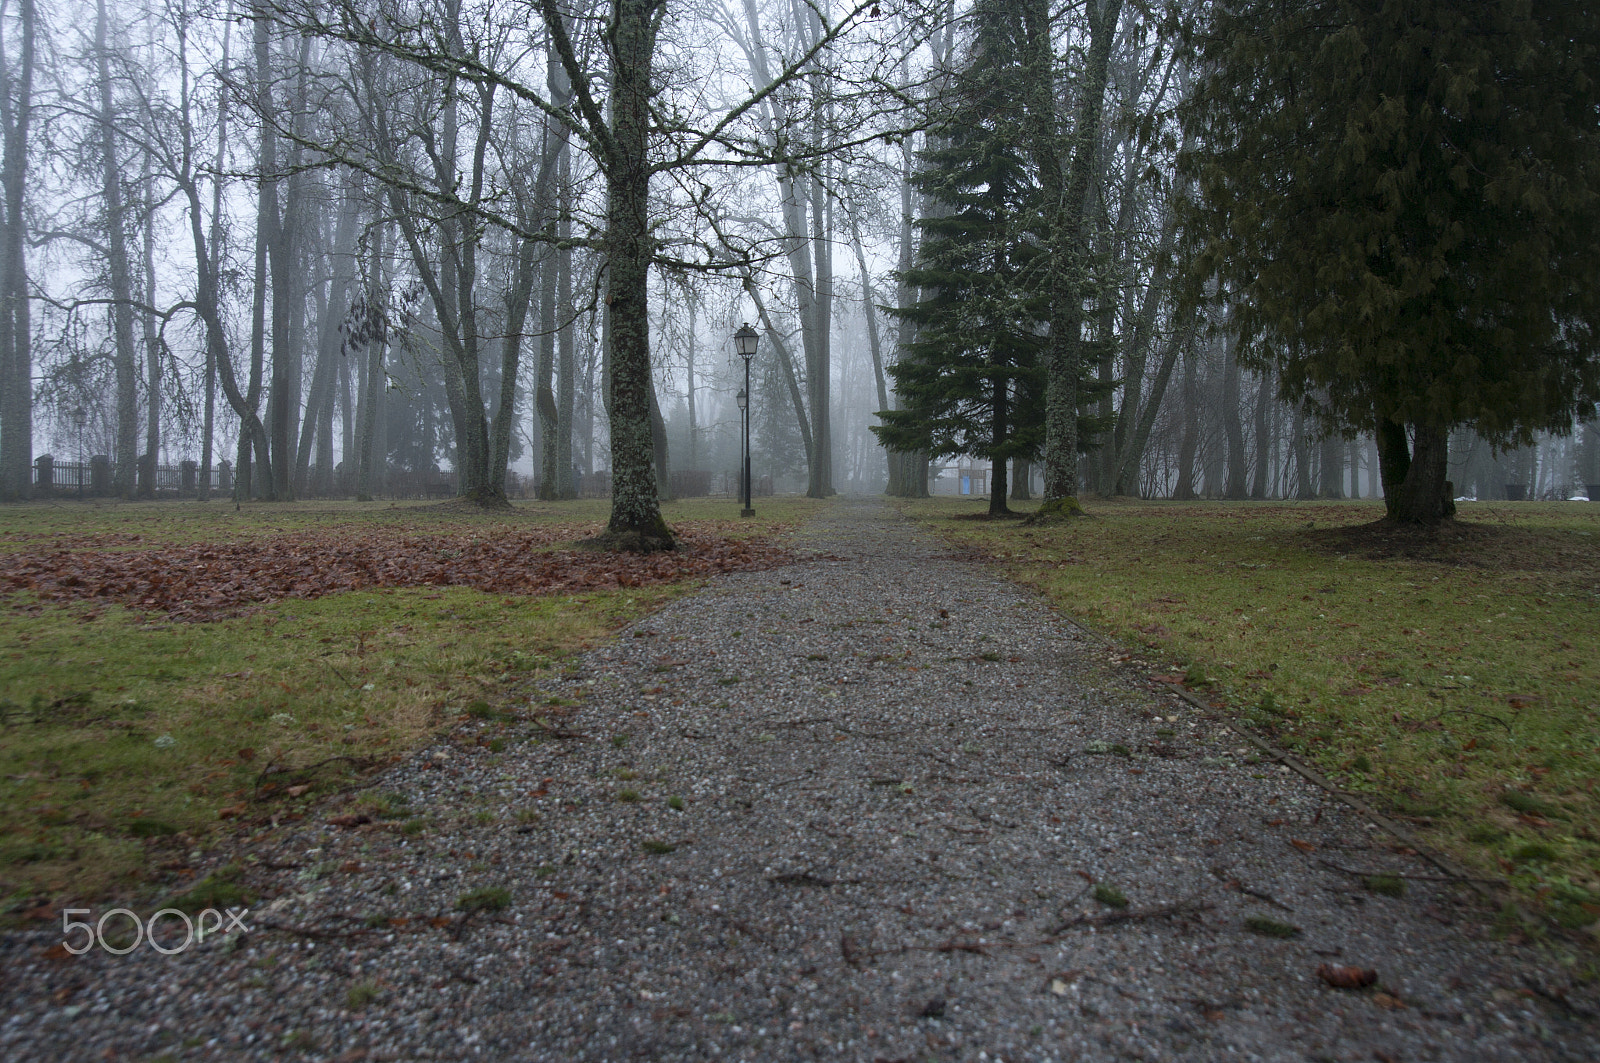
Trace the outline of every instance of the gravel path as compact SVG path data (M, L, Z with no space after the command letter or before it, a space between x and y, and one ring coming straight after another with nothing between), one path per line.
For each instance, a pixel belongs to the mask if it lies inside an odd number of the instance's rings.
M0 1056L8 1060L171 1059L886 1060L1593 1060L1600 1056L1596 997L1541 951L1491 941L1484 911L1420 860L1305 781L1252 760L1225 722L1186 706L1024 591L873 501L842 501L794 536L808 559L783 569L722 577L586 655L531 698L545 722L481 726L514 742L492 753L471 729L393 769L362 800L388 793L394 819L290 824L253 840L245 882L264 895L247 918L251 934L217 935L170 958L149 949L61 959L58 928L0 939ZM1415 876L1403 897L1380 896L1331 866ZM1333 989L1317 975L1322 964L1376 969L1378 987ZM505 908L462 912L464 894L504 888Z

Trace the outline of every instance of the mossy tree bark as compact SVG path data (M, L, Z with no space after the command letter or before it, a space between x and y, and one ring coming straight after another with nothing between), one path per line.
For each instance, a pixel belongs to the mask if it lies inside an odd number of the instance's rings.
M654 251L648 216L650 166L647 158L650 85L658 13L665 0L616 0L609 40L612 62L611 123L605 170L608 184L606 251L611 352L612 511L608 525L609 537L620 546L641 550L673 549L676 539L661 515L653 461L654 453L650 411L653 386L649 352L648 273Z

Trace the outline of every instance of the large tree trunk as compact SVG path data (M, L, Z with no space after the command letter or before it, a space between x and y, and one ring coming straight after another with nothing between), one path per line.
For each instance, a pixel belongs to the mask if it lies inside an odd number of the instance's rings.
M143 471L139 492L142 497L153 498L155 494L160 441L162 366L157 320L154 310L156 303L155 238L155 207L152 157L148 147L142 152L141 179L143 190L142 214L143 284L142 297L146 307L142 314L146 363L146 424L144 453L141 464Z
M1302 402L1296 408L1291 433L1291 444L1295 470L1295 497L1300 500L1308 500L1315 497L1315 490L1311 478L1310 443L1308 438L1304 406Z
M988 513L991 518L1011 514L1007 502L1007 460L998 453L1009 432L1008 382L1001 376L992 384L991 433L991 446L994 452L991 462L989 501Z
M21 23L20 68L14 72L5 69L6 91L0 92L0 122L5 140L0 158L0 193L3 197L4 215L0 222L0 502L31 496L32 430L32 405L31 318L27 291L24 210L31 116L36 28L34 0L20 0L18 9ZM0 39L0 63L4 63L5 50Z
M928 460L926 452L904 452L888 451L888 482L885 493L892 497L919 498L928 497ZM900 186L901 218L898 258L898 273L902 277L913 267L915 260L914 192L910 179L913 166L913 155L908 141L903 147L903 167ZM917 300L917 291L902 280L897 285L896 306L902 310L908 310ZM897 346L902 349L915 340L915 326L902 318L898 324ZM893 408L898 408L898 395L892 397Z
M126 244L126 214L117 149L108 35L108 17L105 0L97 0L96 41L96 62L100 109L99 119L102 160L102 193L106 214L108 266L110 285L116 392L116 412L114 490L123 497L131 497L135 490L138 424L136 352L133 324L131 265Z
M1236 341L1231 335L1223 341L1223 372L1221 414L1223 419L1227 446L1226 462L1227 466L1226 484L1223 493L1225 498L1232 500L1245 499L1248 494L1247 486L1248 470L1241 416L1240 373L1237 360Z
M1182 416L1182 433L1177 460L1177 480L1171 497L1177 500L1193 500L1196 496L1194 488L1196 454L1198 450L1200 405L1198 399L1197 364L1200 358L1199 352L1189 348L1184 353L1184 372L1182 384L1183 411Z
M557 272L557 301L559 324L557 359L557 496L562 499L577 498L577 486L574 480L573 444L576 390L575 341L575 309L573 303L573 251L571 246L573 197L570 182L571 163L565 128L554 177L558 190L557 246L555 260ZM691 452L693 447L693 388L691 379L690 400L691 424ZM570 87L563 82L566 98L570 97Z
M199 471L199 499L209 500L212 484L217 381L219 369L217 357L218 341L226 351L226 338L210 339L211 323L207 320L207 339L201 467ZM222 193L222 178L227 140L229 88L225 82L219 86L216 153L212 182L212 210L209 245L214 250L220 250L222 237L221 205ZM186 160L192 156L192 129L188 75L186 27L180 27L181 103ZM223 32L221 69L230 69L231 33L233 18L233 0L229 1ZM186 174L190 182L190 200L195 232L199 232L199 201L192 174ZM198 270L209 271L203 247L196 243ZM216 277L211 275L209 281L215 299Z
M869 350L873 370L879 411L890 409L884 361L877 318L877 308L860 232L858 216L852 210L850 217L852 245L861 279L863 306L866 320ZM891 475L894 455L889 451L890 455Z
M1448 434L1443 428L1412 424L1409 444L1407 426L1385 419L1379 422L1377 436L1387 519L1398 524L1433 526L1453 517L1455 509L1447 478Z
M386 328L368 329L361 394L358 398L359 421L356 486L357 500L368 501L373 499L379 487L378 465L386 458L382 451L376 449L377 426L382 418L387 381L385 366ZM375 224L365 297L369 315L382 311L385 288L382 267L385 223L380 220Z
M1260 500L1267 498L1271 443L1271 407L1274 391L1270 379L1264 376L1257 381L1257 392L1253 418L1254 448L1254 465L1250 493L1252 499Z
M1027 0L1023 10L1029 45L1027 97L1034 157L1039 167L1048 235L1050 310L1050 335L1045 358L1047 381L1045 404L1044 514L1075 509L1078 486L1078 386L1083 356L1082 330L1086 264L1083 253L1089 185L1093 173L1111 51L1123 0L1100 0L1098 11L1090 10L1090 45L1079 83L1077 106L1069 139L1065 144L1057 127L1053 42L1046 0Z
M1330 499L1339 499L1343 497L1342 485L1346 450L1343 440L1336 435L1328 434L1323 437L1319 444L1319 476L1318 497Z
M608 529L610 543L637 551L675 548L674 534L662 518L654 475L650 406L653 389L649 343L648 276L654 245L649 223L649 151L651 77L657 13L664 0L615 0L608 39L612 61L610 148L605 167L607 182L607 226L604 244L607 260L607 298L610 314L610 387L612 474L612 508Z

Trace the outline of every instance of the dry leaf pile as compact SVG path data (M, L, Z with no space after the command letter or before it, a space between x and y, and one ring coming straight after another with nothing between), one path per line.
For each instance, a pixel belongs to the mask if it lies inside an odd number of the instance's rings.
M46 549L0 555L0 591L27 591L46 601L99 600L196 622L237 614L250 605L378 587L469 586L491 593L523 595L568 593L659 584L731 571L767 569L789 561L790 555L772 542L756 538L734 540L692 531L681 533L678 551L643 555L549 548L574 539L572 527L542 529L432 535L363 532L359 535L317 532L238 542L167 545L151 550L72 549L59 542Z

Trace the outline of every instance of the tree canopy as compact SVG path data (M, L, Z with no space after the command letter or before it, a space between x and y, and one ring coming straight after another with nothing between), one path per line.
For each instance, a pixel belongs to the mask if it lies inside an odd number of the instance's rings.
M1465 5L1441 0L1220 0L1196 31L1200 74L1183 116L1193 146L1179 162L1198 190L1186 220L1197 247L1194 278L1236 305L1242 331L1258 339L1240 352L1257 366L1275 370L1284 397L1305 402L1332 430L1377 432L1390 518L1432 523L1453 512L1445 479L1446 437L1451 426L1468 425L1497 445L1525 445L1535 430L1566 430L1580 407L1600 397L1596 329L1600 316L1600 16L1583 4L1495 0Z

